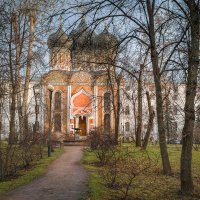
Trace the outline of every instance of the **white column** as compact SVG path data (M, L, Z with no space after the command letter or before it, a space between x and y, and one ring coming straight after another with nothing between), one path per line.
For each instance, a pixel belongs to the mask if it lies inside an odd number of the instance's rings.
M45 111L46 103L48 103L44 101L46 100L45 97L46 93L45 95L45 89L44 85L40 86L42 87L41 91L40 95L41 93L41 98L40 96L41 100L41 104L39 104L44 106L42 107L41 107L40 111L40 115L41 119L40 117L41 124L40 124L43 134L45 131Z
M76 128L79 128L79 117L76 117L75 120Z
M70 123L71 109L71 87L69 84L67 87L67 94L68 100L67 111L68 109L67 114L67 133L71 132L70 131Z
M95 85L94 88L94 102L95 100L94 105L94 126L97 127L98 127L98 86Z
M89 118L90 117L86 116L86 137L89 133Z
M63 93L61 93L61 112L62 110L61 115L61 133L65 133L64 126L64 122L63 117L64 119L63 114L64 103L63 100Z

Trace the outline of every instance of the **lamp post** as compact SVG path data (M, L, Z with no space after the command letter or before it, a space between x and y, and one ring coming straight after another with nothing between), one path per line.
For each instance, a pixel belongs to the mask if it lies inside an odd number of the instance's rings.
M52 146L51 142L51 138L52 124L52 95L54 88L52 85L48 85L47 90L48 88L49 94L49 125L48 140L48 157L52 156L51 155L51 151L52 149L51 144Z

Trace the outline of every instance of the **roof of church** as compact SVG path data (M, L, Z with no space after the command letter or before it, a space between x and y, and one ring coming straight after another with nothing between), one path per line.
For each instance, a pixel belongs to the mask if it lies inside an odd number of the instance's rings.
M72 42L71 40L62 28L62 25L60 25L59 29L54 33L51 34L48 39L47 44L50 49L54 47L65 47L69 48L70 47Z
M89 28L86 22L85 18L82 18L79 24L76 29L71 32L70 35L70 36L73 40L73 48L71 49L82 48L90 48L94 47L96 38L97 36L95 32Z
M98 41L100 42L98 42L101 47L104 47L116 45L118 42L117 38L112 34L110 33L106 27L105 27L103 31L98 35Z
M100 34L96 34L94 30L90 29L84 17L83 17L77 27L77 28L72 31L69 35L69 36L64 32L61 25L57 31L49 36L47 43L49 48L58 47L63 47L70 48L72 43L72 50L75 50L81 48L91 49L92 48L107 48L116 45L118 41L116 37L112 34L110 34L106 27ZM73 43L70 41L73 40Z

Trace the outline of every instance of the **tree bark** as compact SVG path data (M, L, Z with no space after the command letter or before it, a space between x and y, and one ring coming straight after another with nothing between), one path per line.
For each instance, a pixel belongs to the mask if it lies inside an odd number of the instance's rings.
M117 85L116 100L117 101L116 104L117 104L116 107L115 122L115 142L117 146L118 143L119 129L119 125L120 117L119 119L120 113L120 81L119 79L115 80L117 81Z
M134 97L134 93L132 93L132 99L133 105L132 103L133 107L134 121L134 130L135 134L134 135L136 136L137 127L137 123L136 110L136 105ZM135 142L135 137L134 140Z
M20 14L14 13L12 15L13 28L14 34L15 52L15 78L16 96L16 104L18 112L19 125L19 129L20 135L21 137L21 129L22 131L21 124L21 115L22 117L21 108L21 99L20 82L20 78L19 80L20 74L20 68L21 50L22 46L20 46L20 35L19 31L20 23L18 19L20 18Z
M31 74L31 66L33 55L33 48L34 34L35 22L35 18L33 14L34 13L30 13L29 19L30 19L29 37L29 43L27 59L26 75L25 79L25 83L23 96L22 109L22 120L23 126L22 124L23 130L23 134L22 132L23 138L28 132L28 112L27 114L28 108L28 102L29 86Z
M195 2L194 0L190 0L192 1L187 1L187 3L190 13L191 38L189 50L188 48L188 74L186 88L186 98L184 110L185 114L185 120L183 129L182 134L182 142L181 165L181 190L182 194L192 194L194 189L192 177L192 155L193 135L195 118L195 114L194 103L196 94L197 80L199 61L199 33L200 35L199 27L200 19L199 14L199 10L198 6Z
M153 1L152 6L150 0L146 0L147 4L147 8L149 20L149 35L150 41L151 59L152 63L154 80L155 84L156 92L156 105L157 119L159 138L159 143L162 160L163 169L163 173L166 175L170 175L171 173L171 168L167 149L166 138L164 124L163 107L163 103L161 85L161 78L160 69L158 63L158 53L156 49L156 45L154 21L154 5L155 1Z
M166 111L165 117L166 127L166 131L167 133L166 132L167 138L167 142L168 144L170 139L170 135L169 120L169 100L167 96L166 99L166 103L165 101Z
M150 96L148 90L146 93L148 105L149 115L149 117L147 129L144 139L144 141L142 145L142 149L145 150L146 150L148 143L151 132L153 127L153 123L155 115L154 110L152 108Z
M16 110L16 89L14 77L13 71L12 54L12 48L13 32L12 21L11 19L10 34L9 51L9 65L11 81L12 92L11 93L11 97L10 114L10 119L9 126L10 130L9 137L9 144L13 144L15 140L16 130L15 122L16 116L15 112Z
M143 65L140 65L140 71L139 76L137 81L138 83L138 106L137 121L136 139L136 147L141 147L142 142L141 144L142 128L142 81L143 69Z
M108 69L107 71L108 75L108 78L110 86L112 97L112 102L114 115L115 121L114 133L115 137L115 145L118 145L119 126L119 122L120 118L119 120L120 112L120 79L121 78L117 77L116 73L115 68L112 70ZM114 78L117 84L116 85L117 89L116 87L116 94L115 91L115 85L113 83L113 78Z

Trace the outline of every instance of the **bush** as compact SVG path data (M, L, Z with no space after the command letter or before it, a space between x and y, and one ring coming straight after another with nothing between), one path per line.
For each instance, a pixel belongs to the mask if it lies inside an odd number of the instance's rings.
M30 137L26 137L18 143L14 144L9 144L5 141L0 141L0 181L8 178L11 176L16 176L19 169L27 168L30 167L33 162L42 158L43 156L43 151L44 143L42 138L40 137L36 137L34 138Z
M152 160L151 160L146 151L141 151L140 157L134 155L138 155L138 149L136 149L137 152L129 151L128 147L119 146L115 145L112 135L103 134L100 130L94 131L90 133L90 146L94 153L98 161L99 166L103 166L99 172L105 186L112 189L116 191L120 197L120 198L125 200L128 198L130 190L134 187L134 180L137 176L142 175L150 170L153 164L154 165L158 163Z
M16 175L16 173L18 166L19 159L18 158L19 147L15 145L8 145L5 143L0 145L0 180L2 180L12 175L12 176Z
M119 199L123 199L125 200L127 199L129 195L129 191L133 188L134 184L134 180L137 176L142 175L143 175L148 172L156 164L158 163L153 160L151 160L146 152L142 152L141 157L136 157L134 156L134 152L130 152L128 148L114 147L110 152L110 158L100 175L106 187L116 190L116 192L121 198Z
M114 148L110 149L109 159L107 163L107 164L104 169L105 169L102 174L104 182L107 187L114 188L118 188L119 185L117 181L120 177L120 165L126 161L126 157L128 156L128 150L127 148L125 152L125 150L119 147L112 147Z
M94 151L98 160L100 165L105 165L108 161L110 157L110 152L111 150L114 146L115 142L114 138L110 135L106 134L101 134L101 132L96 131L92 131L90 134L89 140L90 142L90 146L92 150L96 150Z

